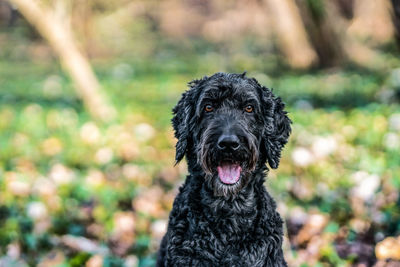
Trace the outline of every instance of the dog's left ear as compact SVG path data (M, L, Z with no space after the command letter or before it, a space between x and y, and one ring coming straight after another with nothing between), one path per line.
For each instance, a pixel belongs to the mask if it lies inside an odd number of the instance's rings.
M264 133L264 142L267 155L267 160L270 167L276 169L279 164L281 156L281 152L283 148L287 142L291 131L291 121L287 115L287 112L284 110L285 106L280 97L275 97L269 89L263 87L264 91L264 97L266 104L270 107L266 115L267 117L266 125Z

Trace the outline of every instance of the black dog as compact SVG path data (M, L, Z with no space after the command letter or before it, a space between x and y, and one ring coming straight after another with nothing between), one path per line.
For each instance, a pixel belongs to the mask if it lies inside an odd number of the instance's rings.
M156 266L287 266L282 253L282 220L276 210L276 204L263 185L267 171L266 162L273 168L278 168L281 151L287 141L291 131L290 120L284 110L284 104L279 97L275 97L270 90L262 86L253 78L248 78L243 74L235 74L217 73L212 76L190 82L190 89L183 94L181 99L174 109L173 125L178 141L176 145L176 164L186 155L190 173L175 200L169 219L168 230L162 241Z

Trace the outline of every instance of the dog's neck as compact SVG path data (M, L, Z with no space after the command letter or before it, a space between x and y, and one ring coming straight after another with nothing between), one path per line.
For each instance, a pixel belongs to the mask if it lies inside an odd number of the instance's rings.
M213 189L208 187L208 183L204 182L205 174L198 168L196 168L196 172L191 172L196 174L188 178L192 180L190 183L196 186L191 186L192 193L191 195L197 200L190 203L196 203L194 207L195 212L201 213L201 216L207 220L211 225L220 231L224 231L228 234L231 233L250 232L254 229L258 214L260 199L265 191L266 190L263 184L265 175L265 168L261 168L258 172L253 173L247 185L234 195L228 196L215 196Z

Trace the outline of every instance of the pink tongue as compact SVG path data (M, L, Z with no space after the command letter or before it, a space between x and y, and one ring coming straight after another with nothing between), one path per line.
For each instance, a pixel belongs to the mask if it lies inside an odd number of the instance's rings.
M233 164L226 164L228 165L218 166L217 168L218 174L221 181L226 184L232 184L236 183L239 179L240 178L241 168L239 165Z

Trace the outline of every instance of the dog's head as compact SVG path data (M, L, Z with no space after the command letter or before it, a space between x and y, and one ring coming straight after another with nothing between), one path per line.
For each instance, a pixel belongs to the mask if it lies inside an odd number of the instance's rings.
M279 97L275 97L270 90L262 86L253 78L248 78L243 74L235 74L217 73L210 77L205 77L200 80L195 80L189 83L190 89L184 93L174 110L173 125L178 141L176 145L176 162L180 161L186 154L190 155L189 163L193 162L201 167L205 173L208 184L213 188L215 195L222 195L226 196L234 194L247 185L253 171L268 163L271 168L278 168L282 149L286 143L291 132L290 121L284 108L284 104Z

